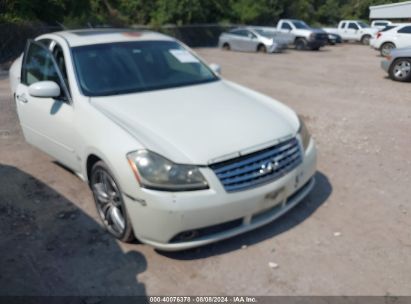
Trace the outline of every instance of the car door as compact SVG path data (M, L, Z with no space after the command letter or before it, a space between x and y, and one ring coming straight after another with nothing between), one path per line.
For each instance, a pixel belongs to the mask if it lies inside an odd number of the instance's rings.
M249 51L250 45L249 47L250 41L250 37L249 39L248 33L249 31L244 29L240 29L235 32L236 36L236 49L239 51Z
M401 28L397 31L397 32L395 44L397 48L410 47L411 45L411 26L405 26Z
M245 35L243 42L243 48L247 51L251 52L255 52L257 50L258 42L257 36L255 34L248 30L245 30Z
M230 39L229 43L232 50L237 50L235 51L241 50L241 43L242 38L240 35L240 30L234 30L229 33L230 35Z
M15 96L18 114L20 122L26 141L55 158L59 162L76 171L80 171L80 163L76 156L75 145L77 139L73 126L74 109L68 87L67 76L62 76L65 72L65 65L64 54L61 48L55 42L51 42L50 46L54 48L60 67L58 65L56 59L48 48L39 42L34 41L30 41L27 46L23 59L21 80L17 87ZM55 81L59 86L61 90L61 95L57 98L44 98L31 96L29 93L29 87L39 81Z
M359 26L354 22L348 22L347 25L345 33L346 38L343 39L352 40L358 40L360 39L359 34Z
M280 31L286 33L290 33L292 30L293 29L290 23L288 22L282 22L281 26L280 27Z

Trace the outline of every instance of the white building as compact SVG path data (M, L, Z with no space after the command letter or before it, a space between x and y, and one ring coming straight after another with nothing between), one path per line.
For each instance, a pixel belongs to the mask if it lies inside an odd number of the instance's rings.
M370 19L411 19L411 1L405 1L407 2L403 2L383 5L373 6L369 6L370 12Z

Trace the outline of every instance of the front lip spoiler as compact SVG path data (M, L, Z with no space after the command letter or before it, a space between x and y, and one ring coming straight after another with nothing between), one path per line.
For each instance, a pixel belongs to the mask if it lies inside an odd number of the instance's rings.
M271 216L263 219L257 222L252 223L248 224L244 224L238 227L209 236L193 241L184 242L176 243L161 243L150 240L144 239L140 239L141 242L148 244L159 250L166 251L179 251L189 249L206 245L236 236L249 231L256 229L260 227L268 224L280 217L294 207L305 198L308 194L313 188L315 184L315 177L312 177L303 188L301 188L296 196L292 198L292 200L287 202L286 206L285 206Z

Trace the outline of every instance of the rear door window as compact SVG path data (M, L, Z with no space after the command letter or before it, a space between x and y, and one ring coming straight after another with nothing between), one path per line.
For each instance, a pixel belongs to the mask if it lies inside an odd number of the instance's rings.
M405 27L404 27L398 30L398 33L407 34L411 34L411 26L407 26Z

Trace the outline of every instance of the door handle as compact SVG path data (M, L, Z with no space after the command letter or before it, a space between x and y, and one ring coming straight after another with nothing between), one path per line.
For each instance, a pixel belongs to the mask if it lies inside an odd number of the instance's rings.
M25 103L29 102L28 101L24 93L20 95L16 95L16 99L21 102Z

